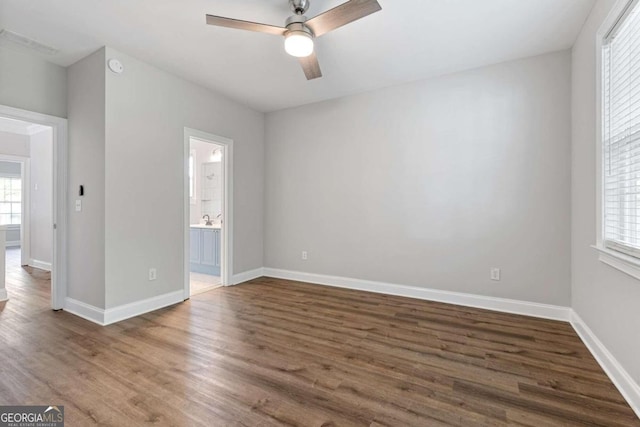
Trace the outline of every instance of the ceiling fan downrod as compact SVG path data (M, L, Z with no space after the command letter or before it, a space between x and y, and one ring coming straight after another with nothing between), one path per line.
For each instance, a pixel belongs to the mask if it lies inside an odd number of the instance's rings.
M298 15L304 15L309 8L310 4L310 0L289 0L290 7L293 12Z

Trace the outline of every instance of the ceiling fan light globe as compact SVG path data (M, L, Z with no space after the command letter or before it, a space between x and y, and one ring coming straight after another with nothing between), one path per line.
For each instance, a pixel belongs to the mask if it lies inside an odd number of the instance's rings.
M313 53L314 49L314 44L312 36L303 31L290 31L285 38L285 50L289 55L300 58L307 57Z

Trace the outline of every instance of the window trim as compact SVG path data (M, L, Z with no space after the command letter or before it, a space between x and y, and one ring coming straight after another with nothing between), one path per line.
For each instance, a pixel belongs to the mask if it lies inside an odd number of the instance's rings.
M590 246L599 252L599 261L640 280L640 255L632 254L628 251L613 247L605 240L604 231L604 211L605 207L604 200L604 143L605 139L603 121L604 123L605 100L603 94L603 49L610 37L614 35L617 29L635 6L640 7L640 0L618 0L612 8L596 34L596 173L596 244Z
M592 245L592 247L598 251L598 257L599 261L612 267L617 269L630 276L640 280L640 259L609 248Z

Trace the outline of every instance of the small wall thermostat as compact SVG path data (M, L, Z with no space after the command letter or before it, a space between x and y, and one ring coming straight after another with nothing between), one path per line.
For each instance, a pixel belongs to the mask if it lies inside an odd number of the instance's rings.
M113 72L117 74L121 74L124 70L124 66L123 65L118 59L113 58L108 60L108 68Z

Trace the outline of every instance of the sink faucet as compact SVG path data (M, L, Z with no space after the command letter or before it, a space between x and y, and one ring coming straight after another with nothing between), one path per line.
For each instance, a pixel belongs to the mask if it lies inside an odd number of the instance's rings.
M208 226L214 225L213 224L211 220L209 215L207 214L206 214L201 218L203 219L207 218L206 219L205 225Z

